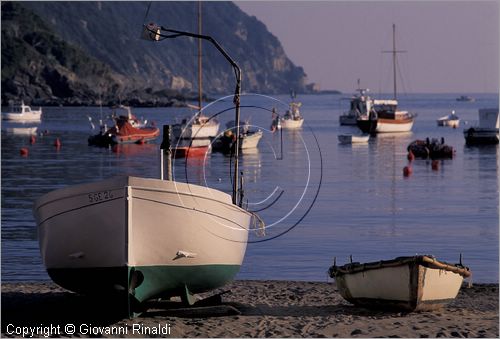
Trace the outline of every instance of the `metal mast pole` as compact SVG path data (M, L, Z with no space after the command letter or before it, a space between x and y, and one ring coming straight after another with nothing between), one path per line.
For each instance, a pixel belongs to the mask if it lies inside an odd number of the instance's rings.
M198 104L200 112L201 112L202 106L202 40L198 38ZM202 10L202 1L198 1L198 34L201 35L202 33L202 16L201 12Z

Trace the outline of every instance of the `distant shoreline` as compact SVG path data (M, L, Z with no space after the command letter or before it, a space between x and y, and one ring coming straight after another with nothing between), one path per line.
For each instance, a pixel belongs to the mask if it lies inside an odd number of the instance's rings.
M193 309L180 308L171 302L157 300L149 303L149 310L137 318L131 319L115 316L106 310L109 305L97 299L92 300L67 291L50 282L36 283L2 283L2 336L13 337L12 331L16 328L58 327L62 330L68 324L76 326L78 337L91 337L90 333L82 333L91 327L96 331L110 330L123 333L106 335L112 337L129 337L133 327L139 327L149 331L170 330L169 337L383 337L499 337L498 284L475 284L470 289L463 285L456 299L441 310L433 312L399 313L367 310L353 306L340 297L334 283L316 282L239 280L225 286L221 291L231 290L230 294L223 295L223 305ZM63 332L60 336L71 336Z

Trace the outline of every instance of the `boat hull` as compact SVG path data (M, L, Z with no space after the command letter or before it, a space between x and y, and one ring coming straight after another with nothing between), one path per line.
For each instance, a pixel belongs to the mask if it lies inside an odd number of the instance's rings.
M174 138L181 139L207 138L212 138L217 137L220 123L216 121L211 121L204 124L194 124L190 125L178 124L173 126L173 134Z
M363 133L394 133L407 132L411 131L413 126L414 120L412 119L387 119L379 118L375 120L363 119L358 119L357 124Z
M452 120L444 119L441 119L437 120L437 125L443 127L447 127L458 128L460 124L460 120Z
M290 119L281 119L280 121L280 125L282 129L297 129L302 127L304 120L305 119L301 118L296 120Z
M259 130L254 132L248 133L240 139L240 149L250 149L257 148L259 142L262 137L263 133L261 130Z
M179 147L175 147L172 149L172 153L174 158L184 158L191 157L202 158L206 156L206 155L210 153L210 147L208 146L200 146L196 147L192 146L193 147L185 146L181 146Z
M499 136L499 129L476 128L472 127L464 131L464 136L466 140L466 145L480 145L495 144L499 144L500 137Z
M352 144L367 143L369 140L369 135L359 135L361 136L352 135L348 134L350 135L338 135L338 139L340 143L345 144Z
M338 289L342 297L353 304L369 308L388 308L409 311L423 311L439 309L454 299L457 295L463 281L463 277L471 275L468 269L441 263L434 259L424 256L397 258L390 261L385 261L363 264L358 263L344 266L340 268L333 266L330 270L330 274L335 278ZM428 262L420 259L423 257L429 258Z
M34 212L38 227L40 247L43 261L51 278L62 287L79 293L90 294L124 293L139 303L157 296L185 296L187 292L198 293L222 286L233 278L238 271L245 253L251 214L231 204L231 197L223 192L199 186L182 183L131 177L122 177L67 188L50 192L36 201Z
M339 121L340 125L349 126L356 126L358 117L354 115L343 115L339 116Z
M40 111L33 111L30 113L3 113L1 117L5 120L13 121L26 122L40 122L41 120L41 116L42 112Z

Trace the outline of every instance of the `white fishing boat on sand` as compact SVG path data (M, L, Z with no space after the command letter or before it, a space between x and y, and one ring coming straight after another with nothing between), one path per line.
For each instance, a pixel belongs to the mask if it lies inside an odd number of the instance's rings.
M437 120L437 125L440 126L447 127L458 128L460 123L460 118L456 115L454 110L452 110L451 114L442 117L438 119Z
M409 257L400 257L390 260L365 263L352 263L341 266L334 265L330 267L329 274L336 282L338 290L342 297L353 304L369 308L382 308L386 310L391 308L409 311L422 311L439 309L454 299L457 295L462 284L463 279L471 276L470 269L460 264L451 264L439 261L431 255L418 255Z
M24 101L21 101L21 105L14 105L9 112L2 113L2 118L5 120L9 120L21 122L41 122L42 110L40 106L38 110L32 110L30 106L24 104Z
M124 176L59 189L45 194L35 202L34 213L38 228L39 242L43 262L51 278L59 285L74 292L106 298L116 297L124 303L130 317L143 311L144 301L156 297L180 296L185 304L191 305L196 301L194 294L208 291L221 287L234 278L242 263L247 245L248 234L254 214L242 208L243 200L243 180L239 179L238 146L232 164L232 195L203 186L173 181L170 135L170 126L164 126L159 179ZM158 34L172 34L208 40L218 49L231 64L236 75L235 106L235 121L238 126L240 119L241 69L213 38L203 35L169 29L153 24L143 26L143 37L147 40L159 41Z
M85 294L128 293L131 303L140 303L156 296L180 296L187 300L195 293L203 292L223 285L232 279L238 271L244 257L248 232L252 214L231 203L231 196L220 191L201 186L178 182L128 176L68 187L48 193L37 200L33 209L38 226L39 240L42 258L49 275L57 284L71 291Z

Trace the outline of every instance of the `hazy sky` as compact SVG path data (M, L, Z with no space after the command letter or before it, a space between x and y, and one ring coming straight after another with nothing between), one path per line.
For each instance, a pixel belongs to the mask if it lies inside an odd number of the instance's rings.
M380 51L392 49L392 23L396 24L397 49L408 51L397 56L402 78L398 76L398 86L402 92L456 92L465 94L475 92L499 92L499 16L500 6L498 1L285 1L236 1L237 5L248 14L256 16L281 42L288 56L294 63L303 67L308 76L308 81L319 83L322 89L337 89L348 93L357 88L356 81L360 77L362 87L369 87L373 93L392 91L392 54L384 54Z

